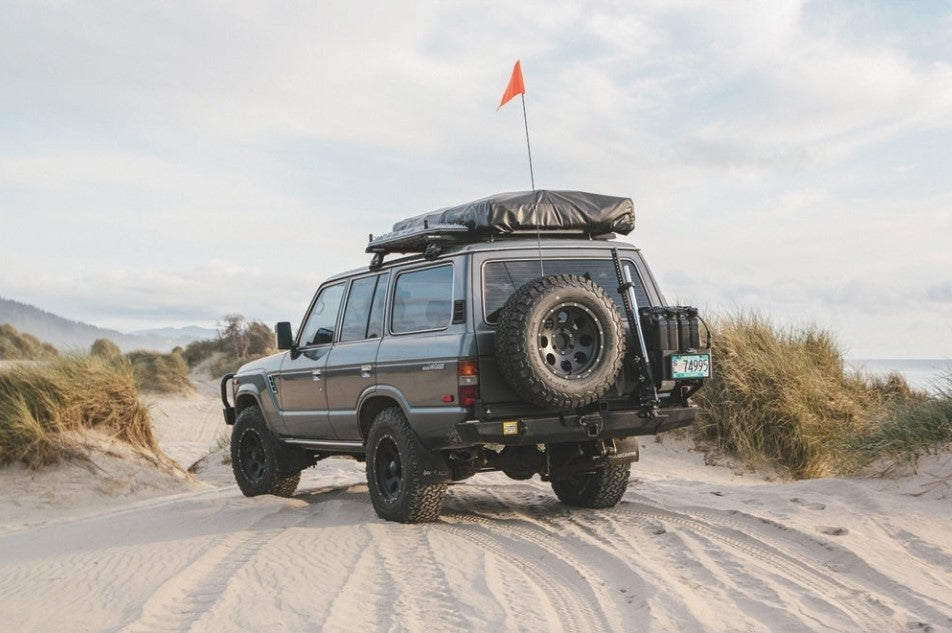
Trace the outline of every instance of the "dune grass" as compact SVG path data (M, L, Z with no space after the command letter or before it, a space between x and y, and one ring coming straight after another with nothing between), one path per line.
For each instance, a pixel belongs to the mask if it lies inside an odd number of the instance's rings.
M694 398L703 410L696 427L700 436L721 449L729 450L751 466L775 465L789 478L807 478L853 473L879 458L912 460L924 450L951 441L952 394L936 397L912 391L900 374L879 378L867 378L844 369L842 352L831 334L816 327L780 328L756 313L742 313L718 317L714 323L714 374Z
M133 446L155 453L158 449L147 409L141 404L132 365L127 362L112 362L92 356L65 356L43 364L13 367L0 372L0 464L22 462L33 468L55 463L66 457L78 455L74 443L69 440L70 433L92 428Z
M93 356L109 360L116 360L122 357L122 352L118 345L111 340L106 338L100 338L93 342L89 352Z
M919 457L952 443L952 374L944 376L935 395L918 394L913 392L906 398L891 397L885 401L885 411L877 420L871 431L852 439L850 449L860 464L865 465L878 461L885 461L886 472L902 466L914 467Z
M0 360L45 360L57 357L58 351L53 345L41 341L32 335L19 332L12 324L2 324L0 328Z
M193 391L194 387L189 378L189 368L181 353L175 352L168 354L144 351L136 351L128 353L126 357L133 369L136 381L141 390L162 393L187 393Z

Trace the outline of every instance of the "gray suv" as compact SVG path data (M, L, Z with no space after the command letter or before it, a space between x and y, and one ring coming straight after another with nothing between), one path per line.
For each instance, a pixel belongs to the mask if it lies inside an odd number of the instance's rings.
M563 191L534 191L499 195L403 220L390 233L371 240L366 251L374 255L369 267L335 275L319 286L295 336L288 322L276 325L279 353L248 364L223 378L221 388L226 423L233 425L231 451L235 478L244 495L293 495L302 470L331 455L347 455L365 462L370 498L380 518L408 523L436 520L448 485L483 471L500 471L517 480L539 475L565 504L600 509L617 504L627 488L631 463L639 458L636 437L690 425L698 411L688 400L711 372L710 335L702 342L697 309L667 305L639 249L613 238L635 226L631 199Z

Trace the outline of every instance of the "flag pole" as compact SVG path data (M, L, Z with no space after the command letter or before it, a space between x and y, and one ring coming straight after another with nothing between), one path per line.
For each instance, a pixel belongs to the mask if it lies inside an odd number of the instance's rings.
M531 147L529 139L529 135L525 102L524 92L520 94L521 98L524 116L524 120L527 144L528 156L530 171L531 186L533 191L535 191L534 176L531 153Z

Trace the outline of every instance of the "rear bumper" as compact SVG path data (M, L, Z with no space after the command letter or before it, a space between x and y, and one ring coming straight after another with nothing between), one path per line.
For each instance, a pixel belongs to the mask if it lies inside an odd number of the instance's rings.
M576 414L557 416L486 421L475 420L462 422L455 425L460 447L490 443L509 445L543 444L613 439L641 435L650 435L682 427L692 424L700 410L694 406L658 409L658 415L651 417L642 417L635 411L606 411L580 415Z

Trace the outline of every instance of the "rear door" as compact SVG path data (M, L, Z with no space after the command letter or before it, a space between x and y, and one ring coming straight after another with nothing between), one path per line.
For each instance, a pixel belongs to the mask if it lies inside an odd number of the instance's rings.
M455 269L451 261L398 272L393 282L392 298L390 302L389 331L379 349L377 374L378 387L382 390L400 394L407 402L412 424L418 416L446 414L441 408L458 407L456 366L461 350L466 324L454 323L453 313Z
M376 385L376 358L383 331L383 318L390 273L386 273L371 275L352 280L345 305L339 338L328 355L325 369L329 422L337 438L343 440L360 440L356 407L362 394Z

